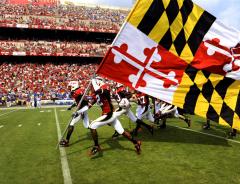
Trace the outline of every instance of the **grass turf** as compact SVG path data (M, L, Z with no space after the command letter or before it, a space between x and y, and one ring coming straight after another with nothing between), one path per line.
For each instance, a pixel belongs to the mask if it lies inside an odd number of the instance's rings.
M166 129L155 129L153 137L147 130L143 129L137 138L143 141L141 155L137 155L133 145L123 137L112 141L111 136L114 132L113 128L109 126L105 126L98 129L99 139L103 152L94 157L90 158L87 154L93 144L89 130L83 128L82 123L77 124L70 141L70 147L66 148L67 157L73 183L89 184L124 183L156 183L174 184L207 183L236 184L240 183L240 164L239 160L240 156L240 144L190 131L180 129L175 126L186 127L186 125L183 121L176 119L172 119L168 121ZM63 183L63 181L59 151L55 149L57 142L57 133L55 119L54 109L42 109L20 110L1 116L2 114L12 110L0 110L0 129L0 184L23 183ZM203 131L201 127L205 120L196 116L192 116L192 129L198 131L222 137L226 137L226 132L230 130L228 128L219 126L213 123L211 129L207 131ZM65 111L61 108L57 108L57 114L62 131L65 127L69 119L71 112ZM129 121L126 116L123 116L119 118L125 129L132 129L135 125ZM90 110L89 114L91 121L100 115L99 109L95 107ZM239 142L239 136L235 139Z

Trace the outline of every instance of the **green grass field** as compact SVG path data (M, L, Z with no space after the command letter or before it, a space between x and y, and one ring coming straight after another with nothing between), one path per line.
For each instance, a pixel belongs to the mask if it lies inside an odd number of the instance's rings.
M233 140L226 139L229 128L219 126L212 122L212 129L203 131L201 128L205 120L196 116L192 116L192 125L191 129L186 128L186 124L182 120L174 119L168 120L167 129L155 129L153 137L144 128L138 137L142 141L142 155L137 155L133 146L130 142L121 137L117 140L110 139L114 131L112 127L108 126L102 127L98 129L99 139L103 152L92 158L88 157L88 152L91 148L93 143L88 129L84 129L82 123L77 124L70 141L71 145L67 148L61 148L61 151L66 151L66 156L60 156L60 151L56 147L58 137L57 130L56 121L59 122L62 132L70 118L71 112L62 108L36 109L0 110L0 184L59 184L63 183L86 184L120 184L124 183L135 184L193 184L204 184L208 183L221 184L240 184L240 140L239 135ZM122 116L120 120L125 128L129 130L135 127L126 116ZM100 112L97 107L93 107L89 113L90 119L93 120L99 116ZM68 165L61 166L64 159L68 161ZM70 174L66 176L66 172L69 168ZM63 171L65 177L69 180L64 180L63 175Z

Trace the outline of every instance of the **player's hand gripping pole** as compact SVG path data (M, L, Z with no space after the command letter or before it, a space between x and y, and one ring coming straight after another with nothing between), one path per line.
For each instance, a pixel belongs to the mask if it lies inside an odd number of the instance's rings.
M92 79L96 78L95 77L95 74L94 74L89 83L86 89L85 90L84 94L83 95L78 104L75 112L77 112L79 109L84 98L88 92L90 88ZM56 146L56 150L59 146L61 141L64 137L72 120L74 118L72 115L71 118L68 123L65 129L64 128L64 132L62 134L61 138L58 142Z

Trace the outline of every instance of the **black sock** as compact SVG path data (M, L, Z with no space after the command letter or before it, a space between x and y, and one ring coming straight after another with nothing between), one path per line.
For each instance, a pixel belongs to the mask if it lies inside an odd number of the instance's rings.
M125 131L124 131L122 135L125 137L134 144L137 144L137 140L136 140L133 138L132 137L129 132Z
M98 137L97 130L95 129L91 129L91 133L94 143L95 146L99 146L98 141Z
M138 124L140 129L141 125L142 125L148 129L152 128L151 127L151 126L143 122L143 121L139 119L138 118L136 122L138 127Z
M74 129L74 126L71 126L71 124L68 128L68 132L66 138L67 141L69 141L71 136Z

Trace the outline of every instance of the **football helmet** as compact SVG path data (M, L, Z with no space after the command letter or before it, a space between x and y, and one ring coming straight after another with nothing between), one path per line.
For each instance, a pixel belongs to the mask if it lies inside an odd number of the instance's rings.
M116 88L124 87L123 86L123 84L119 83L117 83Z
M126 98L124 98L120 101L119 106L120 107L124 109L126 109L130 107L130 104L128 99Z
M103 80L103 78L99 77L94 78L96 79L92 79L92 85L95 91L96 91L102 87L100 86L103 86L105 84Z
M73 85L75 86L71 86L71 91L74 91L79 88L79 85Z

